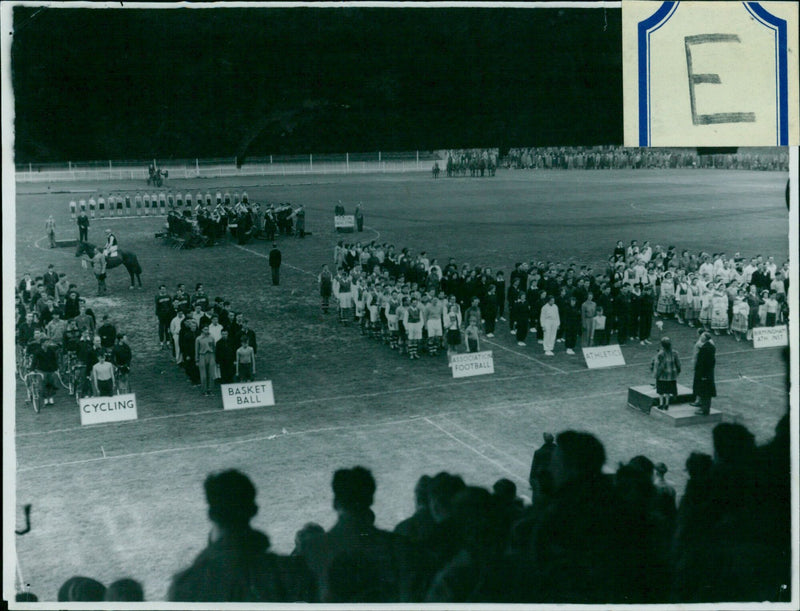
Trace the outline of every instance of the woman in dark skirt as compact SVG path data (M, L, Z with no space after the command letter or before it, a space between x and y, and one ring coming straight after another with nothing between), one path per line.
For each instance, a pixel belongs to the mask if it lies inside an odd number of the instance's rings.
M667 337L661 338L661 348L651 363L651 368L655 374L656 382L656 391L659 396L659 404L657 408L664 411L668 410L670 396L677 396L677 378L681 370L681 366L678 353L672 349L671 340Z

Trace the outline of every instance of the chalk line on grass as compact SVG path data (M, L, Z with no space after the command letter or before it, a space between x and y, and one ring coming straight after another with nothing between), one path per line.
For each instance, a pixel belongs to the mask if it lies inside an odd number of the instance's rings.
M506 347L502 345L484 338L483 340L484 342L502 349L522 357L536 362L541 365L556 371L562 374L569 373L561 368L556 367L529 355L523 353Z
M786 388L782 388L761 382L751 376L741 375L741 378L747 381L770 389L779 392L783 394L787 394L788 392ZM778 375L785 375L783 374L775 374Z
M528 466L525 462L505 451L498 448L487 442L474 433L445 416L434 416L446 421L448 424L457 428L464 433L474 438L482 444L491 449L497 453L505 456L512 461L524 466Z
M424 421L436 428L446 435L482 458L518 481L524 484L529 484L526 480L504 466L495 460L491 458L470 444L454 435L425 416Z

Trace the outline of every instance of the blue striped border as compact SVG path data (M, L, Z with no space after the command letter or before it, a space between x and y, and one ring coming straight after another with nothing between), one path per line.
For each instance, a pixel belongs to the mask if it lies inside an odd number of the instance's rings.
M777 33L776 48L776 74L778 97L776 104L777 108L777 146L788 146L789 125L788 104L788 43L787 22L765 10L758 2L742 2L750 14L761 24Z
M653 15L645 20L638 23L638 63L639 85L639 146L649 146L650 124L649 85L649 36L651 32L655 31L665 24L674 12L680 2L672 1L665 1Z

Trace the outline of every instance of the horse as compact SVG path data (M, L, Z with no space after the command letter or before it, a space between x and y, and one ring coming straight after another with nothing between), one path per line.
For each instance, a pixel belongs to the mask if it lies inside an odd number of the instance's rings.
M134 288L135 284L134 280L138 280L139 289L143 287L140 275L142 271L137 255L131 251L118 250L119 256L107 259L107 269L111 269L120 265L124 266L128 272L130 277L130 289ZM83 241L79 241L76 251L75 257L87 256L91 262L97 251L97 247L93 244Z

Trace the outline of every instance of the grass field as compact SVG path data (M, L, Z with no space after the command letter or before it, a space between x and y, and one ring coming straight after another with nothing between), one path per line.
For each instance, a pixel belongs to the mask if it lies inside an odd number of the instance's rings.
M413 511L413 484L421 474L448 470L462 474L468 483L489 486L500 477L512 478L524 494L532 451L540 444L542 431L591 430L605 443L610 468L641 453L670 466L669 478L681 492L685 483L684 461L691 450L711 451L711 426L674 428L626 407L627 386L650 382L648 366L655 347L623 346L626 367L588 371L581 357L560 353L547 361L535 341L520 349L500 322L498 337L482 344L495 352L495 375L452 380L444 356L411 362L320 312L315 275L322 263L330 263L337 238L330 219L337 199L351 209L363 201L367 228L352 239L383 241L429 252L429 256L511 271L515 260L548 259L600 265L619 238L690 249L772 255L780 263L788 257L788 216L784 200L786 174L737 171L501 172L493 179L431 179L429 175L331 176L174 181L170 186L187 191L247 190L252 201L305 203L309 238L280 238L284 264L280 287L270 286L266 241L176 252L153 239L165 220L158 218L93 220L89 241L101 242L104 227L114 228L122 248L136 251L143 266L144 291L129 291L127 273L116 269L109 274L109 295L96 299L94 275L82 269L72 249L48 249L43 220L52 212L59 237L78 237L66 203L99 187L104 191L141 188L141 183L20 185L16 203L16 278L26 270L40 275L51 261L74 282L98 314L106 313L128 334L134 354L132 380L139 408L139 421L81 428L76 404L61 390L54 405L35 415L24 402L24 388L16 388L17 506L33 503L33 530L16 541L23 578L42 600L54 600L58 586L71 574L91 575L107 583L126 574L143 581L149 600L163 599L170 576L203 547L208 526L201 482L210 470L236 466L249 474L259 488L256 526L268 532L277 552L291 551L294 532L309 520L332 526L330 479L334 468L361 464L372 469L378 482L375 510L378 525L389 528ZM222 412L220 397L201 397L158 345L152 297L162 281L173 291L176 284L203 282L210 297L225 296L250 318L258 336L258 378L273 380L276 407ZM718 341L718 408L766 442L786 407L785 372L779 349L756 350L723 336ZM679 353L689 358L694 331L667 321L665 327ZM692 382L688 365L681 382Z

